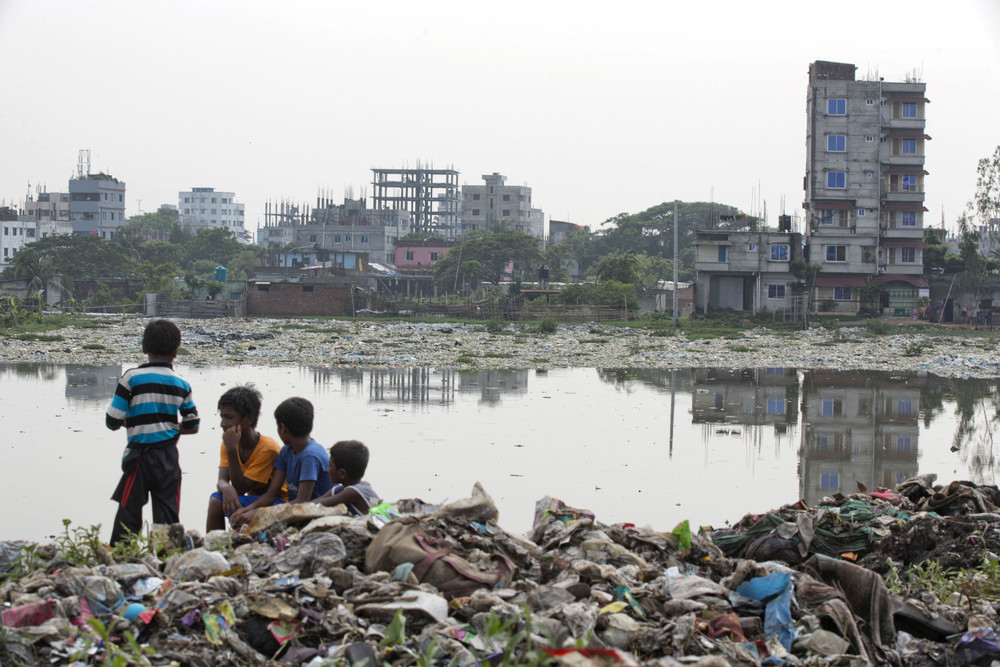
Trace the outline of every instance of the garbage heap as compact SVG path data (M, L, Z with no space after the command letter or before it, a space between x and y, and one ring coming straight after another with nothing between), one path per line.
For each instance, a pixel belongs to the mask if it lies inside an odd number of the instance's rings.
M498 525L496 505L477 483L468 499L439 507L405 499L362 518L316 505L292 505L263 510L243 533L216 531L203 536L178 526L155 526L150 533L154 553L117 562L102 548L88 565L65 544L0 543L0 665L54 664L305 665L484 665L488 664L637 665L926 665L987 664L1000 657L996 596L970 576L966 589L946 600L906 584L908 569L928 561L968 570L997 559L1000 548L1000 491L960 481L944 487L924 475L897 487L828 498L814 507L799 501L763 515L748 515L728 529L692 531L686 521L667 532L627 524L605 525L590 513L547 497L537 503L533 528L525 539L508 534ZM892 577L905 594L891 594L885 578Z

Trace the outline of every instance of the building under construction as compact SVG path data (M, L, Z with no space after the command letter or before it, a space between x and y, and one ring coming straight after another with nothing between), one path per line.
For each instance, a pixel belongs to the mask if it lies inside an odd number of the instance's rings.
M430 234L444 238L455 238L459 232L459 221L460 199L458 179L459 171L452 169L423 168L418 164L418 168L387 169L373 168L374 208L378 210L391 209L405 210L411 213L411 231Z

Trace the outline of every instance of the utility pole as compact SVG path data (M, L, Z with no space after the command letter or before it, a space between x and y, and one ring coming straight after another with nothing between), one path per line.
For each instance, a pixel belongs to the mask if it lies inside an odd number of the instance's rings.
M678 200L675 199L673 213L673 255L673 302L672 306L673 318L673 322L676 329L678 324L678 240L679 236L678 227L679 223L678 216Z

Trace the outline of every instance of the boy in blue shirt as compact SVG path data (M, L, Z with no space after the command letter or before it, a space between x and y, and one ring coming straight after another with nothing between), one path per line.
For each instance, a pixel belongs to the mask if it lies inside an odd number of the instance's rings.
M149 361L125 372L121 378L106 414L106 426L113 431L125 425L127 434L127 448L121 462L123 475L112 497L119 505L114 523L110 542L113 546L126 537L127 533L140 533L142 525L142 508L151 497L153 523L179 523L181 472L176 444L180 435L197 433L200 423L190 384L174 371L172 363L178 352L181 341L181 331L173 322L161 319L150 322L144 330L142 348Z
M267 490L255 501L231 514L231 525L237 530L251 521L258 508L272 505L279 496L282 484L287 483L287 492L290 503L309 502L327 493L333 486L328 470L329 453L311 437L314 412L312 404L306 399L293 396L279 404L274 412L278 436L284 444L274 464L274 469Z

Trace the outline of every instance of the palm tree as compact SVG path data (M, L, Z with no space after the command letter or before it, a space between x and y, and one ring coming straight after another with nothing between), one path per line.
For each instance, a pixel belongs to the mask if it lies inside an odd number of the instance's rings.
M49 258L41 256L37 251L27 250L16 254L13 261L15 279L26 281L26 291L28 296L38 295L38 312L41 313L43 303L47 301L47 292L52 287L61 293L72 291L72 282L64 275L58 272L53 262Z

